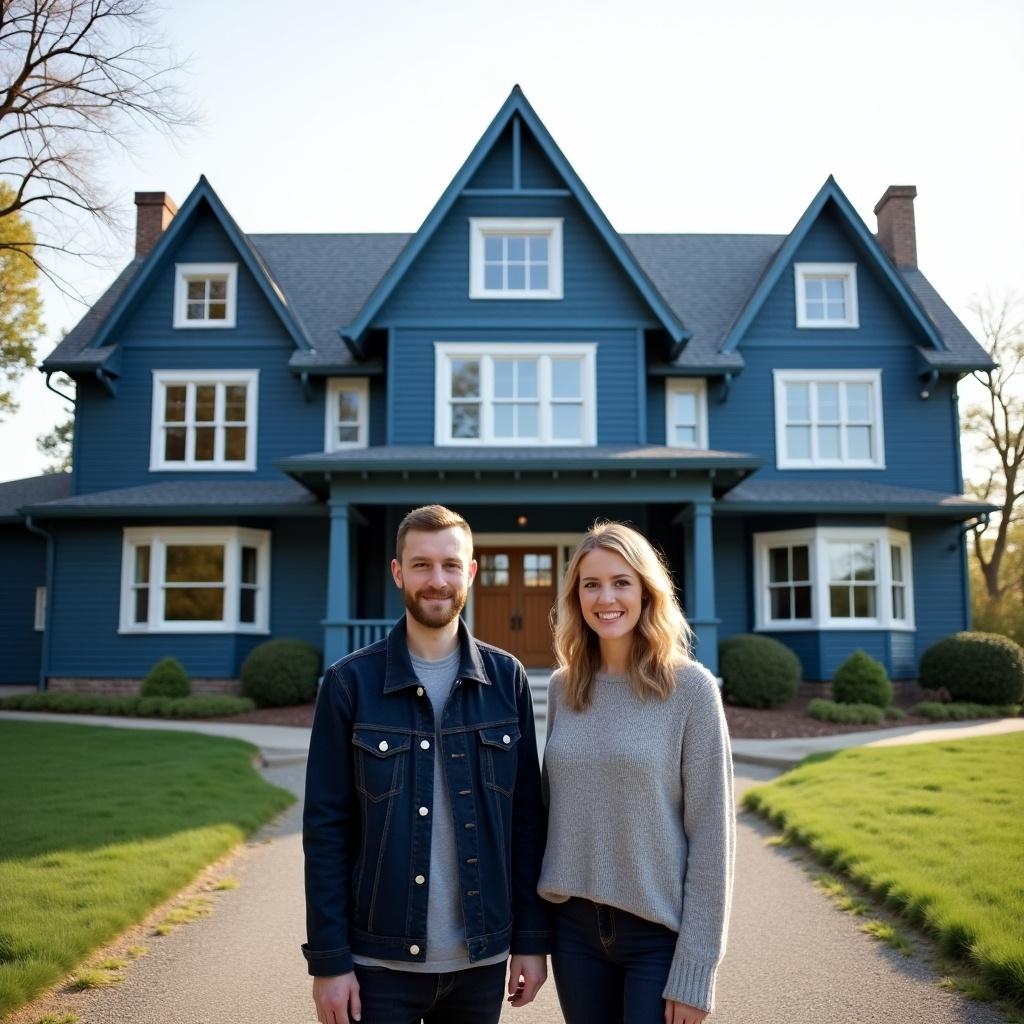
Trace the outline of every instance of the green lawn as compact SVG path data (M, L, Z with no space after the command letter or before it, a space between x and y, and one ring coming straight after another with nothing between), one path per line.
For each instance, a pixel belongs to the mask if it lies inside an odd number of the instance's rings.
M0 1018L57 980L95 949L144 917L149 910L187 884L205 865L219 857L295 798L264 781L252 767L253 748L241 742L191 734L0 720Z
M937 937L946 952L969 960L995 992L1024 1006L1024 732L1004 736L886 748L847 750L834 755L817 755L768 785L748 791L743 802L785 829L789 837L809 847L822 860L848 875Z

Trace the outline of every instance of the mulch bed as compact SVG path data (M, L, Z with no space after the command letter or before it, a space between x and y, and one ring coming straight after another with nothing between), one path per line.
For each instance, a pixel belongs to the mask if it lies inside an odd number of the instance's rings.
M806 706L813 697L829 697L828 684L816 683L803 683L797 697L780 708L759 710L726 705L725 709L731 737L747 739L809 737L850 733L878 729L934 724L929 718L908 715L900 720L885 719L877 725L850 725L817 721L806 714ZM312 723L313 704L278 708L267 708L225 719L234 722L249 722L259 724L310 727ZM895 683L894 688L894 705L906 709L929 695L912 683Z

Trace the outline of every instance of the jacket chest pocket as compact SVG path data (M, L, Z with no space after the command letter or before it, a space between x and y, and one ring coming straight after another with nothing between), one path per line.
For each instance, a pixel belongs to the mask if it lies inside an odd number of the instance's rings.
M406 759L411 743L410 735L377 730L356 729L353 734L352 741L354 752L356 789L374 803L394 796L403 791Z
M520 732L517 724L510 723L505 725L490 727L478 730L485 785L511 797L514 788L517 766L517 745L520 738Z

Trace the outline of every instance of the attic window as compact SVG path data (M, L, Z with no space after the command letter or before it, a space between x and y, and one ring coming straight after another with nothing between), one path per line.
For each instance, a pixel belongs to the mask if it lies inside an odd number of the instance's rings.
M236 323L236 297L237 263L210 263L206 264L176 264L174 312L173 328L234 328Z
M856 264L826 263L798 263L794 265L796 300L796 324L798 328L855 328L859 326L856 280Z
M562 218L528 219L497 218L493 219L470 218L470 274L469 295L470 299L559 299L563 298L562 277Z

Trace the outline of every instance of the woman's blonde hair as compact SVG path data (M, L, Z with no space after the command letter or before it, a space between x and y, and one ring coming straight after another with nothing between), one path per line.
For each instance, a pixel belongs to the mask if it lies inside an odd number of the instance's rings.
M692 632L679 605L668 569L663 558L643 535L625 524L614 522L597 522L586 534L568 564L552 614L555 649L560 669L564 672L563 691L566 703L579 712L590 704L592 681L601 664L598 636L584 621L579 598L580 563L588 553L598 548L614 552L624 559L639 577L642 589L642 604L631 647L628 671L629 684L638 697L656 696L665 700L674 690L677 669L691 659Z

